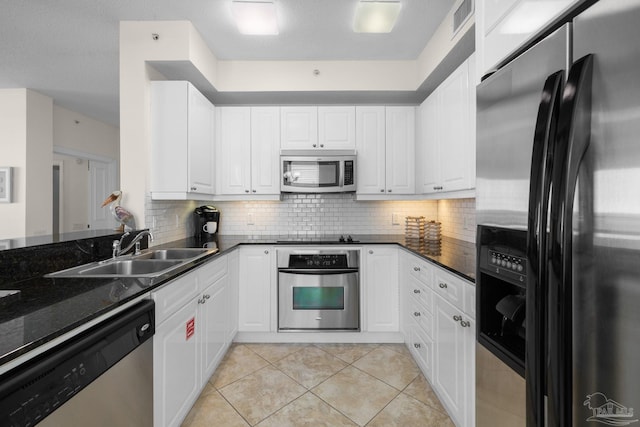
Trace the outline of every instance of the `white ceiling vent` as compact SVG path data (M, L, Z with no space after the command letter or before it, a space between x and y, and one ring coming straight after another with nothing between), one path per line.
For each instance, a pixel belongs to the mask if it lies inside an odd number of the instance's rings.
M463 26L473 13L473 0L462 0L456 9L454 13L453 20L453 30L452 37L456 35L460 28Z

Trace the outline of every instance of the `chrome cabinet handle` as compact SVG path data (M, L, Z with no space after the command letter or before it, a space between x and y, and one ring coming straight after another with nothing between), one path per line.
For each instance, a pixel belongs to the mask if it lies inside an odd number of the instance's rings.
M323 148L324 148L324 144L320 144L320 147Z
M386 191L391 192L392 192L392 189L390 189Z
M420 268L418 267L414 267L413 270L417 272L418 271L420 271Z
M415 289L413 290L414 294L420 294L421 291L419 289Z
M197 189L197 187L193 186L189 188L192 190L190 191L196 191Z
M210 297L210 295L208 294L206 294L202 297L205 299L209 299Z
M249 193L249 190L247 189L245 189L245 193Z
M207 301L206 300L205 298L200 298L202 299L198 299L198 304L203 304Z
M254 193L256 193L256 190L254 189L251 191Z
M421 348L421 344L417 343L414 343L414 348L419 349Z
M269 252L270 251L266 250L265 249L264 254L269 254Z
M454 321L458 322L462 320L462 317L459 315L454 315L453 318Z
M419 312L415 312L412 314L416 317L420 317L421 315L421 313Z
M463 327L468 327L470 326L470 322L462 320L461 319L460 324Z
M315 144L311 145L315 148L318 146Z
M369 254L373 254L374 253L373 250L369 250Z
M383 193L386 191L383 189L382 189L379 191Z
M442 282L440 282L439 285L440 288L443 289L447 288L447 284Z

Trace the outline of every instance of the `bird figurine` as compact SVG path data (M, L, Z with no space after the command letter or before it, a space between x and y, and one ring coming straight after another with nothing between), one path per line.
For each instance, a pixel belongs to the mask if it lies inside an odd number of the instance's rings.
M134 216L127 210L120 205L120 201L122 197L122 192L119 190L112 192L105 200L102 204L102 207L109 205L109 208L116 221L122 225L119 228L120 231L124 231L125 227L128 229L134 229L136 228Z

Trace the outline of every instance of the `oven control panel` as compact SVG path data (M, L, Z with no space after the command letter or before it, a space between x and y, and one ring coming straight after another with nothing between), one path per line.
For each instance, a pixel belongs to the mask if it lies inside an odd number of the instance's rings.
M348 268L347 258L346 254L298 254L294 255L291 255L289 259L289 268L311 268L315 269L320 268L328 269L341 268Z

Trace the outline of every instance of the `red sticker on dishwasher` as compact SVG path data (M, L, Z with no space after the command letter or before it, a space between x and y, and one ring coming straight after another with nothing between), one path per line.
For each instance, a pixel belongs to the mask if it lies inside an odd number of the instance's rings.
M195 331L195 318L191 318L191 319L187 321L186 326L186 338L187 340L191 338L194 335Z

